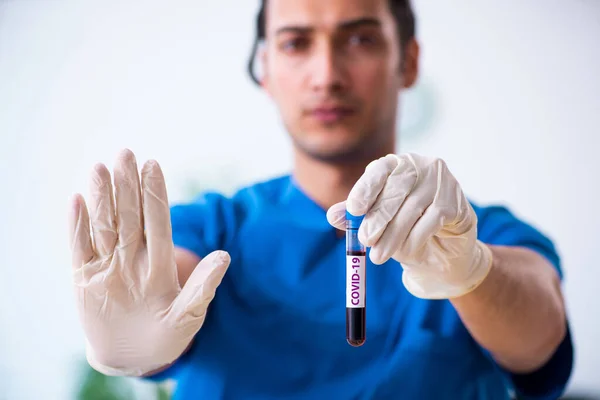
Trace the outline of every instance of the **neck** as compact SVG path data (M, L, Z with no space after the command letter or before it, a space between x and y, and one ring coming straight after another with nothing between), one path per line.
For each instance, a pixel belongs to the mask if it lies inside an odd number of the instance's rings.
M389 148L383 149L376 154L371 158L367 158L351 163L332 163L316 159L297 149L295 150L294 163L294 178L303 191L314 201L325 210L337 203L346 200L352 188L363 173L368 163L378 158L394 152L394 146Z

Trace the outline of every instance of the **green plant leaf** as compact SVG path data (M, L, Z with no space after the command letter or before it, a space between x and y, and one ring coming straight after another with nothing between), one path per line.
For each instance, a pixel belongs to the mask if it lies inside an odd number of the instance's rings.
M157 400L170 400L171 398L171 396L169 392L166 388L159 385L157 388Z
M130 400L135 398L133 390L127 381L123 378L106 376L100 373L88 366L85 371L83 376L83 380L76 395L76 400Z

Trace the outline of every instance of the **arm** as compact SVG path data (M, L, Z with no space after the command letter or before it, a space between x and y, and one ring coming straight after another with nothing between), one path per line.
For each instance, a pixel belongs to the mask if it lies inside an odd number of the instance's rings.
M485 280L474 290L462 296L450 300L473 337L484 348L488 350L499 365L514 373L528 373L537 370L548 361L564 338L566 333L566 318L559 277L553 266L543 257L534 251L520 247L490 246L493 257L492 267Z
M536 399L557 398L562 393L570 376L573 363L573 347L558 282L562 277L559 257L551 241L532 227L513 216L507 209L500 207L474 208L466 198L459 184L442 160L411 154L389 155L371 163L351 191L346 202L335 204L328 210L327 217L331 225L344 229L346 212L365 216L359 231L359 241L371 248L370 257L374 264L381 264L393 257L403 268L402 280L405 287L414 296L425 299L447 300L453 303L476 341L484 351L505 374L518 395Z

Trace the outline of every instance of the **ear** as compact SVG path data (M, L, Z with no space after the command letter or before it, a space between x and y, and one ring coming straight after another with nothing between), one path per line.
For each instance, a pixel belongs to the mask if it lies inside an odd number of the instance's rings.
M270 91L269 78L267 64L267 57L268 57L266 49L263 47L258 48L258 54L257 56L260 68L260 74L258 78L260 83L260 86L266 91L268 95L271 95Z
M418 77L419 69L419 56L420 50L419 45L415 38L412 38L406 45L404 52L404 58L402 62L403 88L408 88L412 87L415 83Z

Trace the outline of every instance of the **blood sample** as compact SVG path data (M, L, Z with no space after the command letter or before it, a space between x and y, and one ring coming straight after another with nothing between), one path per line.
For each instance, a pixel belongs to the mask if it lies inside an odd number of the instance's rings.
M358 347L363 345L366 340L366 249L358 239L358 232L363 216L356 217L347 212L346 215L346 333L347 341L351 346Z

